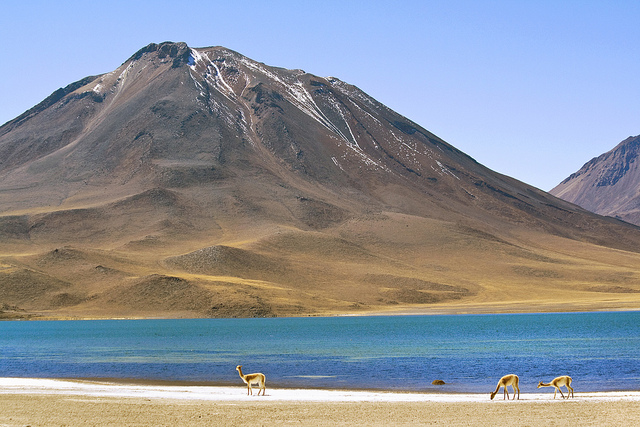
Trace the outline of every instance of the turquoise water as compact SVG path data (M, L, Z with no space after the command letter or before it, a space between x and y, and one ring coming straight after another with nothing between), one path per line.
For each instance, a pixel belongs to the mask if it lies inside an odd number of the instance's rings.
M640 390L640 312L610 312L606 313L575 313L486 315L236 319L140 320L0 322L0 377L93 378L116 378L241 384L234 366L242 363L245 372L262 371L271 386L379 389L420 391L487 392L493 389L501 376L508 373L519 374L522 392L534 391L538 380L548 381L557 375L571 375L577 391ZM441 379L449 384L443 387L431 386L433 379Z

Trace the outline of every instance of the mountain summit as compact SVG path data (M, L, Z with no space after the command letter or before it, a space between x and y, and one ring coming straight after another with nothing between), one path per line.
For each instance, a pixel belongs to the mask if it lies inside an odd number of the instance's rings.
M640 136L631 136L621 142L613 149L589 161L578 171L570 176L553 189L550 193L601 215L613 216L640 226L640 169L638 165L640 161Z
M516 300L532 306L524 309L566 308L567 297L587 294L586 302L603 300L610 282L628 290L620 304L626 305L637 289L619 285L618 276L637 276L637 267L610 265L608 259L617 249L636 259L640 230L620 221L595 215L518 181L491 171L433 134L339 79L268 66L221 47L191 48L183 43L165 43L144 46L112 73L88 77L59 90L0 129L0 239L5 249L0 262L0 301L6 312L58 316L260 316L421 309L454 305L472 311L508 309L502 304ZM544 303L533 292L544 292Z

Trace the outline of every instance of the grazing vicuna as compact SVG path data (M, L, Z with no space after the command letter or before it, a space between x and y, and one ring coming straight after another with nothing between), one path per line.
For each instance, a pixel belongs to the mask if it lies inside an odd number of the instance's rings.
M514 374L510 374L502 377L499 381L495 391L491 393L491 400L493 400L498 391L499 391L500 387L504 387L504 395L508 401L509 397L509 392L508 394L507 386L511 386L513 390L514 396L514 401L516 396L516 392L517 390L518 400L519 400L520 391L519 388L519 377Z
M237 365L236 369L243 381L247 384L248 388L248 395L251 394L252 396L252 384L258 384L260 388L258 392L258 396L260 395L260 391L262 391L264 397L266 391L265 382L265 375L261 373L255 373L243 375L242 370L242 365Z

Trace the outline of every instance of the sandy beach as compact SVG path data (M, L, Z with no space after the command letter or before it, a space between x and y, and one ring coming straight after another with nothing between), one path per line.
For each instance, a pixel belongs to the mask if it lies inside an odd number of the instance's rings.
M236 387L132 384L92 381L10 378L0 378L0 426L132 426L247 425L306 425L310 426L391 425L454 425L487 426L507 423L513 425L640 425L640 391L627 392L575 393L575 398L569 400L553 399L553 393L525 393L517 401L504 401L500 395L492 402L487 394L410 393L335 390L293 389L267 389L266 396L247 396L245 387L241 384Z

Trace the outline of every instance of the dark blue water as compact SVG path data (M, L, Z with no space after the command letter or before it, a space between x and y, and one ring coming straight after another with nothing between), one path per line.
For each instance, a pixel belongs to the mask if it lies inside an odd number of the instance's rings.
M300 318L250 319L136 320L0 322L0 377L95 378L113 378L241 383L234 366L242 364L246 373L257 371L265 372L269 385L284 387L323 387L427 391L486 392L492 390L501 376L508 373L519 374L522 392L533 391L539 379L547 381L558 375L572 375L576 391L640 390L640 312L542 314ZM430 385L433 379L441 379L450 384L443 388Z

